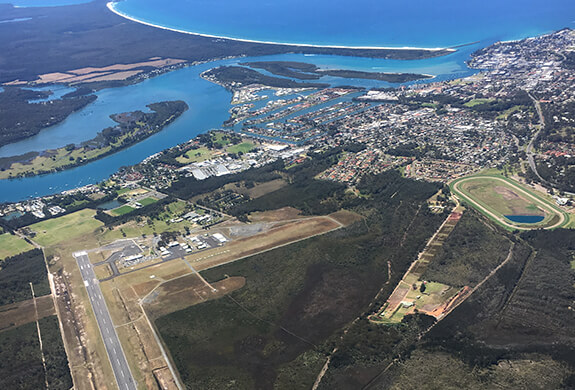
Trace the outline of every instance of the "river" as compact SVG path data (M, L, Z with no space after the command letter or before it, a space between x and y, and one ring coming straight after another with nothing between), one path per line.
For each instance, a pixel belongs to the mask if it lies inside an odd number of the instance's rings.
M430 74L435 76L435 81L462 77L474 73L464 65L471 52L492 43L497 39L519 38L573 25L575 2L563 0L550 0L542 6L530 1L495 2L491 0L464 2L448 0L450 6L439 11L435 3L414 1L407 6L408 13L400 13L399 5L369 1L375 12L370 13L358 8L362 0L351 9L341 9L341 5L328 2L289 2L290 10L285 10L285 20L277 25L281 26L289 21L294 22L289 28L265 30L266 15L274 14L288 6L282 3L242 2L241 12L252 9L257 3L260 17L248 19L254 26L251 32L232 24L227 10L221 8L221 4L228 4L231 10L238 7L228 0L216 3L198 0L176 0L167 3L154 0L126 0L116 5L121 11L148 21L174 27L190 29L192 21L201 17L212 29L205 30L207 24L198 24L196 31L216 34L237 36L248 39L301 42L306 37L305 43L393 46L445 46L479 40L479 43L459 48L455 54L426 60L405 61L318 55L287 54L263 57L221 60L180 69L130 86L106 89L97 92L98 99L59 124L43 130L37 136L0 148L0 158L58 147L91 139L101 130L115 123L108 116L115 113L144 109L147 104L165 100L184 100L191 108L159 133L127 149L88 164L67 171L27 178L0 181L0 202L13 201L54 193L103 180L123 166L132 165L157 152L188 140L212 128L219 128L228 115L231 94L223 88L200 78L200 73L214 66L236 64L242 61L297 61L314 63L322 68L345 69L380 72L405 72ZM391 86L387 83L370 80L324 77L318 81L335 85L352 85L368 87ZM81 0L13 0L16 6L50 6L86 2ZM325 12L307 23L306 15L293 15L322 4ZM426 30L430 15L445 23L440 28ZM181 26L181 15L189 15L188 24ZM56 87L56 97L66 90L62 87ZM181 9L194 9L192 17ZM337 35L331 30L339 25ZM470 15L473 6L479 7Z

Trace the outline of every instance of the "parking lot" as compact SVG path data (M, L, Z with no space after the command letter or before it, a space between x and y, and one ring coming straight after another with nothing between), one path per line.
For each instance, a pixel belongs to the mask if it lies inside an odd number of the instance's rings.
M108 278L113 278L127 272L121 272L120 269L132 267L159 258L163 262L167 262L175 259L179 259L191 254L209 250L210 249L223 246L229 240L220 233L211 234L205 233L204 234L184 236L165 245L154 248L146 255L145 250L147 247L138 245L132 241L119 242L113 246L119 250L114 252L104 261L94 264L95 266L108 264L113 275Z

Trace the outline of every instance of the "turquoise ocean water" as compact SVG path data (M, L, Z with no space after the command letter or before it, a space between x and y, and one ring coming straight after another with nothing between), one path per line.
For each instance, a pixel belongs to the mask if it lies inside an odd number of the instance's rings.
M356 0L352 2L337 0L292 0L280 1L258 0L173 0L169 1L147 0L125 0L117 3L116 8L120 11L141 20L161 25L200 33L263 41L331 45L444 47L485 40L504 40L520 38L563 27L574 26L575 16L575 0L548 0L544 2L532 0L444 0L440 1L418 0Z
M132 147L92 163L67 171L29 178L0 181L0 201L15 201L30 197L49 194L103 180L122 166L134 164L154 153L190 139L202 132L219 127L227 117L231 96L226 90L199 77L202 71L218 65L231 65L250 60L277 60L311 62L321 67L386 72L408 72L432 74L439 80L465 76L474 73L464 65L471 52L499 40L521 38L575 25L575 1L551 0L544 3L509 1L500 4L490 0L465 2L445 0L440 8L436 2L411 1L407 2L381 2L358 0L351 8L337 2L333 4L323 0L311 2L297 1L280 2L175 0L169 2L146 0L125 0L117 5L119 10L146 21L190 31L264 41L361 46L414 46L427 47L448 46L475 41L479 43L461 48L454 54L433 59L416 61L400 61L333 56L310 56L291 54L254 58L230 59L182 69L130 86L99 91L96 101L68 118L60 124L44 130L35 137L0 148L0 157L59 147L72 142L78 143L89 139L104 128L113 124L109 114L146 108L146 104L164 100L185 100L191 108L163 131ZM324 77L320 81L335 85L390 86L383 82ZM82 0L13 0L18 6L56 6L61 2L81 4ZM56 93L64 92L61 87Z
M92 0L5 0L0 2L10 3L18 7L50 7L72 5L76 4L87 3Z

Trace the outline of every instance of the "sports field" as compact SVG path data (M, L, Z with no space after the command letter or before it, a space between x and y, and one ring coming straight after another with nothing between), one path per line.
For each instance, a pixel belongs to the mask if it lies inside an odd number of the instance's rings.
M47 220L28 226L36 235L33 240L43 246L50 246L66 240L72 239L93 231L104 224L94 218L96 211L89 209L85 209L80 211L57 218Z
M542 195L524 187L519 183L505 177L496 175L492 176L481 175L462 178L451 183L451 189L458 197L490 218L506 228L524 230L538 228L544 228L548 229L560 227L569 222L569 216ZM543 217L541 221L533 223L514 222L505 216L512 216Z
M25 251L33 249L33 246L29 244L23 239L17 236L13 235L9 233L0 234L0 261L8 257L14 256Z
M124 205L120 207L112 210L109 212L114 216L119 216L130 213L131 212L135 209L130 206L126 205Z
M158 200L155 198L151 197L147 197L147 198L142 199L137 202L143 206L147 206L151 204L156 203Z

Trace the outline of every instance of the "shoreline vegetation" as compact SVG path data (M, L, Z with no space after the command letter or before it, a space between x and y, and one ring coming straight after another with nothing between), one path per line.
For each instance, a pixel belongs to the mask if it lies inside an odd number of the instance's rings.
M0 32L4 39L0 41L0 51L3 55L3 61L0 65L0 85L17 80L26 82L36 80L38 75L61 72L90 67L103 67L119 64L129 64L147 60L154 57L180 59L190 63L212 61L217 59L247 56L253 57L292 53L316 55L333 55L401 60L422 60L451 54L457 51L453 48L360 47L307 45L252 42L251 41L208 36L171 29L149 23L128 19L129 15L123 15L104 0L95 0L89 3L53 8L46 7L18 8L8 4L0 4L0 13L4 19L27 18L21 22L21 28L16 29L0 24Z
M0 24L0 32L4 38L0 43L0 53L4 54L0 65L0 87L25 87L55 84L67 85L82 89L88 88L92 91L137 83L147 78L187 66L227 58L253 57L289 53L301 53L315 55L334 55L407 60L425 59L451 54L457 50L445 49L343 47L249 42L235 39L212 38L197 34L177 32L158 26L151 27L138 21L127 20L125 15L119 16L112 4L103 0L96 0L89 3L58 7L19 8L8 4L0 5L0 12L6 20L19 19L25 28L12 29ZM69 115L51 115L59 101L41 106L49 118L53 116L58 119L39 122L31 136L41 130L65 119ZM29 137L22 132L14 137L9 130L0 128L0 147ZM90 94L60 98L67 105L77 101L89 102L96 98ZM22 123L31 121L21 110L12 110L13 115L3 115L16 123ZM0 112L5 108L0 101ZM95 47L87 52L85 47ZM81 19L82 27L77 24Z
M287 61L260 61L256 62L250 62L240 63L240 65L246 66L257 69L262 69L275 75L300 79L301 80L317 80L324 76L338 77L349 79L366 79L384 81L391 83L402 83L424 79L434 78L433 75L426 74L404 73L380 72L372 72L342 69L322 69L315 65L310 63Z
M263 85L274 88L328 88L330 84L318 82L308 82L318 80L325 76L337 77L347 79L366 79L384 81L391 83L402 83L433 78L433 75L406 73L394 73L372 72L338 69L321 69L314 64L308 63L285 61L264 61L260 62L249 62L239 63L240 66L220 66L204 71L199 77L222 86L231 91L239 87L256 84ZM281 77L269 76L258 71L260 69ZM302 80L302 82L293 80L292 79Z
M159 132L166 126L170 124L189 108L184 101L168 101L147 105L153 113L146 113L138 111L116 114L110 116L118 125L104 129L94 138L78 145L70 144L60 148L41 152L31 152L18 156L0 158L0 180L22 177L28 177L70 169L110 155L134 145Z
M66 119L69 115L82 109L98 98L89 91L83 91L87 94L77 94L69 93L59 99L47 100L53 93L49 91L41 91L5 86L0 93L0 147L23 140L36 135L46 128L57 124Z
M289 79L265 75L252 69L238 66L220 66L205 71L199 76L204 79L219 85L231 91L238 87L256 84L264 85L268 87L281 88L316 88L320 89L329 87L329 84L321 83L317 83L299 82Z

